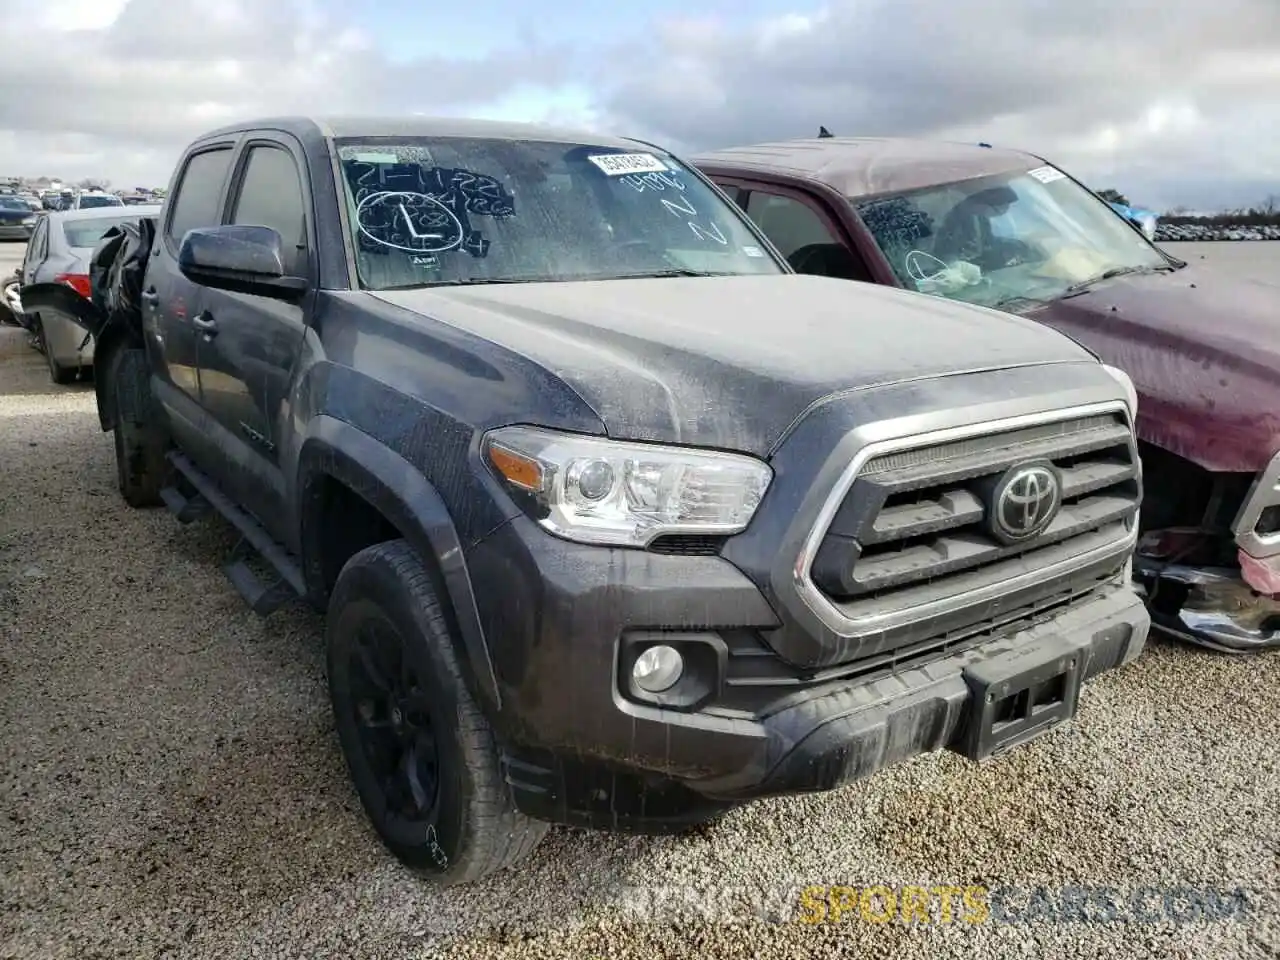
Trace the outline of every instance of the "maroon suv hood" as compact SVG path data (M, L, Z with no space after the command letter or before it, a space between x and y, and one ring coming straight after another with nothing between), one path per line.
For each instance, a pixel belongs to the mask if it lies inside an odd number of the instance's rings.
M1189 265L1171 273L1127 276L1104 282L1086 293L1040 306L1027 314L1062 331L1132 376L1140 395L1138 428L1141 438L1214 471L1259 471L1280 447L1280 286L1237 279L1199 266Z

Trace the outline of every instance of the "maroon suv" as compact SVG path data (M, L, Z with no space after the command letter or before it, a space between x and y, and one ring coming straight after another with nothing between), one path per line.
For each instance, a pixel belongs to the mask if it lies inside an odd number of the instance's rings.
M1067 173L1032 154L980 145L901 139L827 137L732 148L695 157L696 164L744 208L797 271L890 285L1001 309L1043 321L1129 373L1140 394L1138 425L1146 477L1141 540L1134 568L1158 625L1189 640L1231 652L1280 645L1280 289L1192 266L1156 248L1141 231Z

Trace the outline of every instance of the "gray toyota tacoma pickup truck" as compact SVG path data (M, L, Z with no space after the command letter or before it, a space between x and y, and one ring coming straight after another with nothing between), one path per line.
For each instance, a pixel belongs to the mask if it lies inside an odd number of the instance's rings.
M216 510L244 536L225 569L259 613L299 595L327 613L327 663L336 728L357 791L376 830L397 857L444 884L474 879L528 855L550 822L646 832L680 830L756 797L830 789L922 752L951 747L977 761L1033 738L1075 715L1081 683L1139 655L1150 621L1129 580L1141 491L1132 383L1069 339L1029 320L912 293L793 273L761 233L700 173L652 144L552 129L464 121L272 119L220 129L191 144L178 166L162 216L107 239L95 255L93 301L52 285L24 289L25 306L73 313L97 337L100 422L115 437L120 491L136 507L165 503L184 522Z

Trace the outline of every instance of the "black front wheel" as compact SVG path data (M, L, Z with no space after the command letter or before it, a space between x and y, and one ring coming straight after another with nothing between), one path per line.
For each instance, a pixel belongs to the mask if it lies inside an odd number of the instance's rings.
M340 573L329 603L326 632L329 682L336 726L353 782L368 817L384 843L402 862L443 886L473 881L520 861L532 852L548 827L516 811L499 768L498 749L491 728L467 687L444 609L431 578L412 548L402 540L370 546L351 558Z

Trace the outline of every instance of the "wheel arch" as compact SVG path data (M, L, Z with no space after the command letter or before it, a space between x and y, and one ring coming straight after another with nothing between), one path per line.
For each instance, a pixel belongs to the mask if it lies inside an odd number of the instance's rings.
M331 586L334 544L328 533L335 496L357 498L387 524L388 531L408 541L427 567L447 604L460 648L457 653L470 665L469 675L481 700L500 710L501 698L458 533L442 497L424 475L407 460L353 425L324 414L312 419L298 457L296 496L303 572L313 603L326 603ZM368 528L338 546L341 563L360 549L388 537Z

